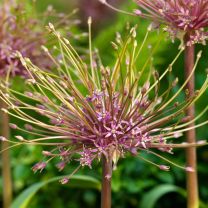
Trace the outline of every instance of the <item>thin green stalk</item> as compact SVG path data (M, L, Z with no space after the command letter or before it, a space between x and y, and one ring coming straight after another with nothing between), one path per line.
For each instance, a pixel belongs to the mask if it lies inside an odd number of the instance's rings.
M101 200L101 208L111 208L111 182L112 166L112 160L110 159L106 159L105 155L104 157L103 155L102 162L102 183Z
M9 208L11 204L12 200L12 183L11 174L10 161L10 157L9 150L5 150L7 151L2 152L2 169L3 187L3 207L5 208ZM0 118L1 128L1 135L4 137L9 139L9 117L7 113L1 112ZM5 141L3 141L1 146L2 150L4 149L8 149L9 145L9 143ZM6 104L2 101L0 99L0 109L2 108L6 108Z
M193 172L187 172L186 178L187 182L187 208L199 208L198 189L197 166L197 158L196 147L190 147L186 149L186 162L188 167L192 167L195 171ZM190 46L186 46L185 51L185 79L190 76L191 72L192 71L194 67L195 57L195 49L194 45ZM187 88L189 92L188 96L193 96L195 91L195 79L194 72L187 84ZM186 138L188 143L195 143L196 141L196 133L194 128L193 128L186 132ZM195 118L195 107L193 103L187 110L186 114L192 118L192 119ZM185 45L189 39L189 35L187 34L185 38ZM190 123L188 127L192 127L195 125L193 121L192 123Z

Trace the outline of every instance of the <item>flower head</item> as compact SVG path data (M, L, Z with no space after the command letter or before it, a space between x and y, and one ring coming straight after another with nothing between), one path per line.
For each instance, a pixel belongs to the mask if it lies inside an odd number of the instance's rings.
M163 23L169 26L167 29L173 36L177 36L180 33L189 33L190 39L187 44L190 45L196 43L201 43L205 44L205 40L208 38L208 34L205 30L208 25L208 0L136 0L136 1L140 8L144 9L147 13L144 13L140 10L136 10L135 13L136 14L143 17L152 19L155 23Z
M14 2L10 3L5 3L1 5L0 10L0 77L4 77L7 75L14 76L19 75L25 77L28 75L24 67L21 63L18 57L16 57L16 51L20 51L23 57L29 57L33 63L44 69L49 69L51 66L52 68L50 60L44 51L39 49L41 45L46 44L47 40L47 34L44 28L43 22L41 22L41 18L36 17L35 15L26 11L24 4L16 4ZM61 15L55 12L51 6L49 6L43 15L44 19L50 17L54 17L58 26L68 24L67 27L71 26L73 21L69 22L69 18L68 18L63 14Z
M26 75L26 71L19 60L15 55L15 51L19 51L26 57L30 57L33 62L40 65L42 68L47 67L48 64L46 56L39 49L40 45L45 44L44 31L38 28L38 20L33 18L27 17L24 13L24 9L22 5L9 4L5 4L0 6L0 76L6 76L8 73L12 76L19 75L24 76Z
M119 159L129 154L137 155L142 151L146 151L162 158L170 162L152 150L156 149L163 152L172 153L173 147L184 147L197 144L175 144L167 141L174 139L176 135L180 135L187 130L189 123L199 118L192 118L184 123L184 111L188 107L200 97L207 88L208 80L206 80L203 86L192 96L179 103L175 99L181 94L188 80L181 86L173 96L170 96L170 92L177 82L177 79L169 83L168 88L160 92L160 83L166 74L170 73L176 58L161 76L150 68L149 73L146 79L144 73L145 67L138 72L136 62L139 55L135 51L140 51L136 39L136 29L132 28L126 41L122 42L118 46L118 56L113 67L105 67L99 58L94 55L90 46L90 63L84 62L72 46L69 41L64 38L55 30L51 23L48 28L57 38L60 47L62 61L56 62L57 66L57 73L54 74L46 72L35 65L28 59L19 54L20 59L22 63L26 68L30 76L27 80L28 86L35 90L34 92L27 91L23 94L7 87L1 84L0 97L9 105L9 110L4 110L9 114L23 120L30 128L21 127L16 125L15 128L34 135L34 139L28 140L17 135L18 142L33 145L39 145L51 147L48 151L43 151L44 161L39 163L33 167L33 170L42 170L50 160L58 157L61 161L56 165L59 170L62 170L73 160L80 162L80 167L85 166L92 167L93 161L98 160L99 161L102 156L112 160L115 168ZM159 169L168 170L168 166L161 164L155 164ZM62 184L69 180L64 179ZM182 53L182 48L177 57ZM33 116L36 114L40 115L37 117ZM199 53L197 63L200 57Z

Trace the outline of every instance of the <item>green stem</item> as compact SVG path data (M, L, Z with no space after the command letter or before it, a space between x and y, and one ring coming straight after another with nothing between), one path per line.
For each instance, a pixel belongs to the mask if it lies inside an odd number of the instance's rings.
M192 172L187 172L187 200L187 208L199 208L198 189L197 168L197 158L196 147L190 147L186 149L186 162L188 167L191 167L196 171ZM185 51L185 78L187 79L193 69L195 60L195 46L193 45L191 46L186 46ZM195 91L195 78L194 73L191 78L188 82L187 84L187 88L189 92L189 96L193 96ZM186 138L188 143L195 143L196 141L196 133L194 128L186 132ZM187 116L191 116L189 117L193 118L195 117L195 107L196 106L192 105L187 109ZM185 42L186 44L189 39L189 35L187 34L185 38ZM194 122L189 125L189 127L193 127L195 125Z
M3 187L3 207L5 208L9 208L11 204L12 200L12 181L11 176L10 161L10 157L9 150L2 152L2 169ZM8 114L4 113L5 112L0 112L1 121L0 119L1 125L1 135L6 138L9 139L9 118ZM9 143L4 141L1 146L2 149L6 149L9 147ZM4 102L0 100L0 110L1 108L5 108L7 107L5 103Z
M101 200L101 208L111 208L111 182L112 166L112 160L110 159L106 159L105 155L104 157L103 155L102 162L102 183Z

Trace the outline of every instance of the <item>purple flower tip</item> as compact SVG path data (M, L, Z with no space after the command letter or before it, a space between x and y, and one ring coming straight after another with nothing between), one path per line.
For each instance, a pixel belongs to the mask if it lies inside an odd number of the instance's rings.
M137 9L133 11L135 12L134 13L137 15L141 15L142 14L141 10Z
M32 167L33 172L36 173L39 169L41 173L42 171L46 166L46 163L44 162L40 162L36 164Z
M10 122L9 127L13 129L17 129L17 125L12 123L11 124Z
M133 148L130 150L132 154L136 156L138 153L136 148Z
M108 180L110 180L112 176L111 174L108 174L104 177Z
M24 126L26 130L31 131L33 130L33 127L29 124L25 124L25 126Z
M207 141L205 140L201 140L196 143L200 145L207 144Z
M57 167L59 171L61 171L65 168L66 164L65 162L58 162L60 163L56 164L56 168Z
M7 139L5 137L1 136L0 137L0 141L7 141Z
M170 170L170 166L162 165L159 166L159 167L161 170L168 171Z
M47 151L42 151L42 154L45 156L51 156L51 152Z
M195 172L194 168L190 167L187 167L184 169L188 172Z
M24 141L25 140L22 136L18 135L14 137L20 141Z
M63 184L63 185L68 183L69 182L69 178L65 177L59 181L61 182L59 183Z

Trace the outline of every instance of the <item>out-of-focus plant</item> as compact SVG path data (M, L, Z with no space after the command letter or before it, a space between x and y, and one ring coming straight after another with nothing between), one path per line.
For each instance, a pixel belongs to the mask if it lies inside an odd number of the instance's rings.
M170 1L158 0L154 1L150 0L136 0L136 2L140 8L144 9L145 13L141 10L135 10L135 14L142 17L153 20L156 24L165 24L166 26L165 30L169 32L172 38L179 38L184 42L184 37L188 35L190 37L187 39L185 39L185 44L188 46L198 43L206 44L206 39L208 38L208 34L205 27L208 27L207 14L208 7L207 0L202 0L198 1L192 0L183 0L181 1L177 0L173 1L169 0Z
M11 208L25 208L29 207L29 205L32 199L37 192L42 188L50 183L59 181L62 177L54 177L56 178L51 178L48 180L41 182L36 183L32 185L23 191L13 202ZM71 179L70 183L67 185L70 187L86 188L87 189L91 188L99 190L101 189L101 185L99 181L96 179L89 176L75 175L77 176L72 176Z
M74 21L69 22L69 17L63 14L58 14L50 5L47 9L41 16L41 18L37 16L34 8L30 6L30 10L33 11L28 12L29 8L29 4L23 3L24 2L17 3L14 1L4 1L0 6L0 79L1 83L5 80L8 86L11 83L12 79L18 76L24 78L28 76L27 72L22 64L15 54L16 51L20 51L24 57L29 57L36 64L42 68L46 70L52 67L51 63L49 58L43 51L39 50L40 45L45 44L47 39L47 34L44 28L45 20L49 18L53 18L56 22L57 27L63 26L69 26L75 23ZM12 199L12 184L10 166L9 151L4 151L2 154L3 190L4 206L5 208L9 207ZM1 135L5 137L9 138L9 117L5 114L1 114ZM5 141L2 145L2 149L7 149L9 144ZM1 100L0 104L0 108L6 108L7 106Z
M178 1L180 0L170 1L158 0L154 1L150 0L136 0L137 4L147 12L139 10L135 10L136 14L142 17L150 19L157 24L165 24L166 26L165 30L167 30L172 38L178 38L182 40L182 44L185 45L185 66L184 70L186 78L189 77L194 66L195 56L194 51L195 49L194 44L199 43L205 44L208 37L208 32L205 30L208 26L208 20L207 16L208 6L208 1L206 0L194 1L196 0L186 0ZM193 173L187 173L187 177L188 207L192 208L198 207L199 202L198 197L198 187L197 172ZM196 148L192 148L188 148L186 154L187 160L187 164L196 170L197 164ZM194 73L187 84L188 93L191 97L194 93L195 83L195 78ZM196 134L194 129L192 129L187 132L187 142L191 143L196 141ZM195 117L195 108L193 104L192 106L187 109L187 115L193 118ZM194 123L190 123L190 127L194 126Z
M15 55L15 51L21 51L24 57L25 56L31 57L32 60L43 68L47 67L48 63L47 64L48 58L44 55L45 54L36 48L41 44L45 44L46 39L44 37L44 31L39 28L37 19L29 18L25 15L25 10L23 5L15 5L5 4L7 5L2 5L1 10L1 25L0 32L1 30L0 57L0 77L13 76L11 77L19 75L24 76L28 75L26 71L19 60Z
M49 60L44 54L36 49L40 44L44 44L45 42L43 31L39 30L37 32L37 20L31 18L25 18L23 5L15 5L9 2L5 2L0 9L0 78L1 82L6 79L9 83L9 77L12 76L13 77L17 75L26 76L26 71L19 60L14 53L18 49L25 56L29 56L32 60L44 68L46 63L47 65L47 60ZM9 152L5 151L2 155L3 185L4 194L3 200L5 208L9 207L12 199L12 182L11 178ZM1 114L1 134L9 139L9 117L5 114ZM8 148L8 143L4 142L2 145L2 149ZM1 108L6 108L5 104L1 102Z
M184 167L174 163L160 154L160 152L172 153L173 148L186 148L192 146L199 146L207 143L203 141L196 143L171 143L167 141L180 137L185 132L190 129L189 124L198 119L206 112L207 108L195 118L186 117L184 111L201 97L208 86L208 78L201 87L193 96L187 97L181 102L176 101L177 97L181 94L194 71L201 56L201 51L197 56L197 61L190 75L174 95L170 97L170 91L176 86L178 79L171 80L167 89L161 90L160 83L162 79L171 73L173 65L184 49L183 47L167 69L160 75L152 67L150 55L143 66L136 66L136 61L140 56L144 43L137 43L135 27L131 28L127 38L123 40L120 36L116 41L111 43L117 55L114 66L110 68L103 65L101 59L97 53L92 50L91 33L91 17L88 21L89 29L89 64L84 62L68 40L62 37L60 33L56 31L53 25L49 24L48 29L57 39L61 56L59 60L53 57L47 48L43 46L44 50L56 65L57 73L46 72L34 64L27 58L18 53L21 62L28 72L29 76L26 81L31 90L22 93L7 87L6 83L1 85L1 98L10 108L1 110L19 119L26 123L24 127L11 123L12 128L34 135L34 139L23 138L20 134L15 136L18 141L10 141L14 147L22 144L48 146L52 148L42 151L44 159L33 166L33 171L42 171L52 159L60 159L56 166L61 171L72 161L77 161L79 164L70 175L60 180L62 184L67 183L74 174L82 167L87 166L92 169L93 162L102 160L103 166L101 207L111 207L111 181L112 171L116 169L118 160L129 154L140 158L164 171L169 171L170 167L166 164L158 164L142 156L140 152L144 151L169 163L190 172L195 171L190 167ZM208 123L206 121L190 128L196 128ZM149 75L143 77L147 69ZM3 142L9 140L2 137ZM38 119L33 115L40 115Z
M15 51L20 51L24 57L29 57L34 63L45 69L51 68L49 59L43 51L39 50L40 45L46 44L48 34L45 31L44 27L46 23L49 19L53 21L58 28L71 29L72 26L80 23L80 21L76 19L69 19L77 11L70 12L69 14L57 13L52 6L49 6L43 14L39 14L35 11L27 12L27 5L22 3L12 4L6 3L1 6L1 23L0 32L1 36L0 53L0 77L13 77L18 75L23 77L27 76L27 72L19 60L15 55ZM72 38L79 37L71 35Z

